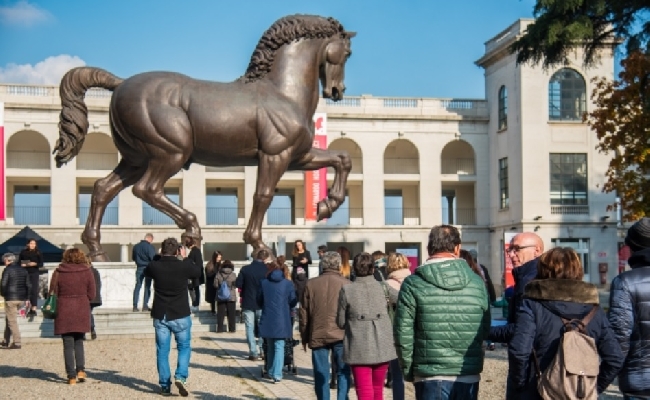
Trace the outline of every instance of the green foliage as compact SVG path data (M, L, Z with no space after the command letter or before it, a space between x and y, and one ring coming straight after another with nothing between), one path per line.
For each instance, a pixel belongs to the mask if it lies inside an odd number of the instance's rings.
M622 62L623 70L619 75L619 79L612 82L602 78L594 78L595 87L592 96L596 108L590 113L585 115L584 119L596 133L600 143L595 147L603 154L613 153L606 175L606 181L603 187L603 192L616 192L620 199L624 220L631 221L650 216L650 178L650 56L640 52L634 52Z
M542 62L545 67L567 63L569 53L576 45L585 49L584 60L586 66L598 61L598 49L608 45L614 38L626 40L628 54L638 50L650 55L650 22L647 18L650 14L650 2L646 0L538 0L534 8L535 22L528 26L527 32L511 46L510 50L517 55L517 63L531 62L535 64Z

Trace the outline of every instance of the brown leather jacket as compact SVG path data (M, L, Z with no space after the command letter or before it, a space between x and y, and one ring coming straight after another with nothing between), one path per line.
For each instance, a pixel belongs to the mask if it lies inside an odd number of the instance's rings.
M310 348L318 348L336 342L342 341L344 337L344 330L337 327L336 321L339 297L340 292L342 287L351 282L339 274L336 270L325 270L319 277L309 280L306 285L302 298L300 300L300 330L302 343L307 343Z

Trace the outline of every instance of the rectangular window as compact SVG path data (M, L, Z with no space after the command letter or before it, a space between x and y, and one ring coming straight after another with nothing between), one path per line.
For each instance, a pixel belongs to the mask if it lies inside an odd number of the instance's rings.
M585 276L589 275L589 239L558 238L552 239L553 247L569 247L576 251L581 261L583 268Z
M499 189L500 205L500 209L505 209L509 207L509 196L508 173L508 158L500 158L499 161Z
M551 205L587 205L587 154L557 153L550 153L550 189Z
M404 225L404 216L403 203L402 190L385 190L385 225Z
M237 188L218 188L214 189L208 189L208 193L206 195L206 225L237 225L239 213L237 192Z
M44 185L34 185L30 186L15 186L13 199L14 203L13 211L14 225L50 225L50 217L51 213L50 206L51 202L50 193L50 186Z
M267 211L267 225L293 225L295 220L296 210L294 210L294 189L288 190L279 190L275 193L272 201Z

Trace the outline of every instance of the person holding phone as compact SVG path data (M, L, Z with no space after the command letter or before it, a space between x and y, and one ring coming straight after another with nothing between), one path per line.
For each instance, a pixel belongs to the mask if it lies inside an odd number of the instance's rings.
M31 284L31 287L29 295L29 300L31 305L31 309L28 313L28 316L36 316L36 311L38 304L39 278L39 270L43 265L43 258L41 253L38 249L37 244L35 239L31 238L27 242L25 249L22 250L19 256L20 266L27 270Z

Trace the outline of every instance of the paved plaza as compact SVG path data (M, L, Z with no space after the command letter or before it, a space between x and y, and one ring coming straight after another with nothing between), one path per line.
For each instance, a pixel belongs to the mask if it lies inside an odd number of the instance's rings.
M98 340L85 342L86 358L86 368L89 378L87 382L69 386L65 381L62 344L59 339L43 339L36 341L25 341L22 350L0 350L0 397L4 399L112 399L159 398L158 391L154 341L153 337L113 339L102 339L100 331ZM280 384L274 384L260 376L262 362L251 362L246 359L247 351L242 325L238 324L238 333L198 333L194 336L189 380L190 398L215 399L314 399L310 352L302 352L301 346L295 348L296 362L299 368L297 376L287 375ZM505 375L507 370L506 351L500 347L495 352L488 352L481 383L480 400L504 399ZM621 399L614 386L603 399ZM412 385L407 384L407 399L414 399ZM172 350L171 365L175 365L175 352ZM393 399L389 390L385 394L385 399ZM356 399L353 389L349 399ZM173 387L174 397L179 396Z

